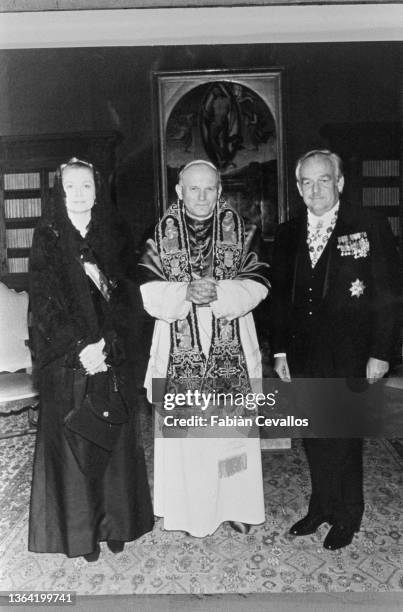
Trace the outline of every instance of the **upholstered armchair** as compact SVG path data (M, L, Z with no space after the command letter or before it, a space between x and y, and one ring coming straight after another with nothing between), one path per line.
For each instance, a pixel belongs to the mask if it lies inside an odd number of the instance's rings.
M25 291L17 293L0 282L0 421L10 415L27 410L27 426L23 429L16 429L0 434L0 439L35 432L30 422L30 411L37 406L39 401L38 394L33 384L31 375L32 369L31 355L28 344L29 337L28 328L28 295Z

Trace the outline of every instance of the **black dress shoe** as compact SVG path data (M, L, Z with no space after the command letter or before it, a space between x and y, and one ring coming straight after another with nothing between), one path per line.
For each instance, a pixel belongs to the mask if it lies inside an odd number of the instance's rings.
M336 524L331 527L324 541L323 545L325 549L332 550L336 550L344 547L348 545L352 542L354 536L355 530L350 527L345 526L340 524Z
M289 534L295 536L303 536L308 535L313 533L317 530L320 525L327 521L322 516L316 515L308 515L303 518L295 523L289 530Z
M107 540L107 545L110 551L114 553L114 554L122 552L124 549L125 542L124 541L116 540Z
M251 525L246 523L235 521L229 521L230 526L236 531L244 535L248 534L250 530L251 526Z
M88 562L94 562L98 560L100 555L100 546L98 543L97 546L95 549L95 550L90 553L83 555L83 558Z

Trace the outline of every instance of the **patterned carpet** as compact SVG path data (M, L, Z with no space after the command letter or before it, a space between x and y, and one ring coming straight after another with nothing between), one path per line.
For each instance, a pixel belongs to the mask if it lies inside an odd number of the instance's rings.
M103 544L100 561L88 565L82 558L68 559L62 555L35 554L27 552L27 521L34 435L0 441L1 491L0 514L0 589L73 590L82 595L121 594L175 594L295 592L394 591L403 589L403 527L401 512L403 506L402 477L403 460L390 443L380 440L367 441L365 447L365 487L366 509L361 531L348 548L332 553L323 549L322 542L328 528L324 524L315 535L295 539L287 534L289 526L303 514L307 502L309 479L305 457L300 442L294 441L292 451L263 453L265 481L266 524L253 528L248 536L240 536L224 523L211 538L196 539L179 532L164 532L159 520L153 532L126 546L123 553L114 556ZM145 417L144 424L148 467L152 470L152 447L149 418Z

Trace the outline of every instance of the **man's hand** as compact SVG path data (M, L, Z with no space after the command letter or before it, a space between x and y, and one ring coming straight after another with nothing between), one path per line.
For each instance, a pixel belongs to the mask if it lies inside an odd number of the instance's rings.
M106 356L103 351L105 347L105 341L102 337L101 340L96 343L89 344L80 352L79 357L82 365L87 373L88 374L92 375L99 372L107 371L107 367L105 361Z
M215 280L206 276L205 278L196 279L191 281L188 286L186 296L186 300L194 303L199 305L208 304L213 301L217 300L217 284Z
M274 358L274 370L283 382L291 382L291 378L287 360L286 356L279 356Z
M379 380L388 372L389 368L389 363L386 361L371 357L368 360L366 368L366 378L371 385Z

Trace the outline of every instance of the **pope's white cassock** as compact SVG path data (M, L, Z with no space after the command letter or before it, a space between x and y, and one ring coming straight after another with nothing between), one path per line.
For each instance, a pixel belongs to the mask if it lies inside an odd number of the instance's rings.
M154 494L154 510L156 515L164 518L164 528L168 530L183 530L194 536L201 537L211 534L225 521L236 521L256 525L265 521L260 443L258 438L201 437L181 438L166 438L155 436ZM264 284L247 278L239 279L217 280L217 299L208 306L201 306L196 309L201 346L205 355L209 354L212 329L212 313L219 319L224 318L228 320L239 319L240 337L250 379L262 378L261 357L252 314L252 310L266 297L268 290ZM170 351L170 323L187 318L192 302L186 301L187 283L158 280L142 284L141 289L145 309L156 321L145 384L149 401L152 401L152 378L166 378ZM243 468L229 475L221 475L218 468L220 462L234 456L243 456Z

